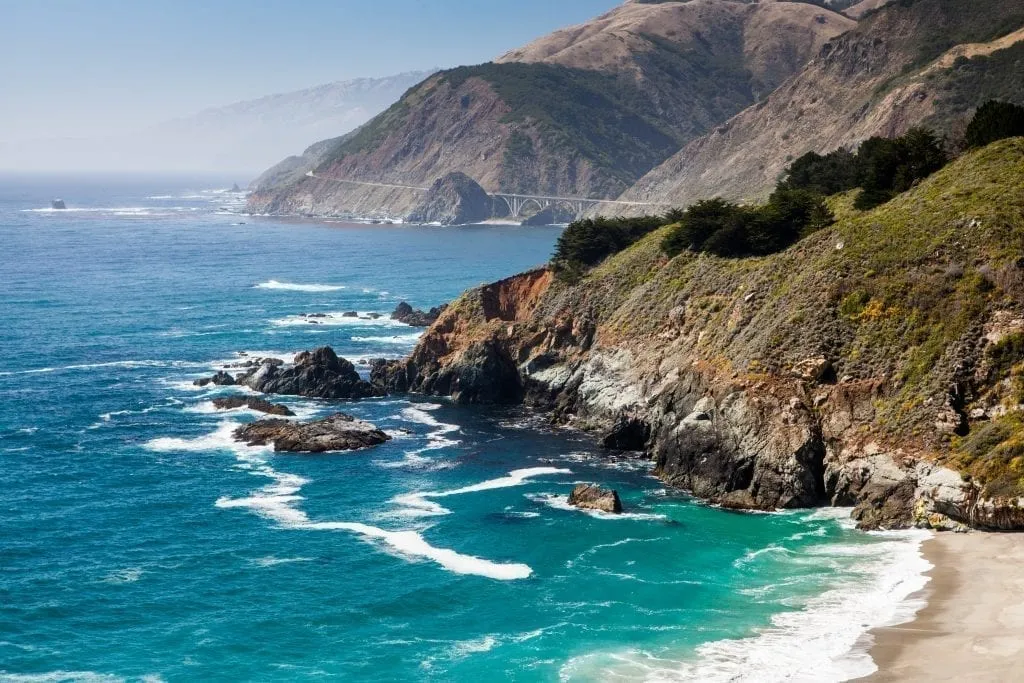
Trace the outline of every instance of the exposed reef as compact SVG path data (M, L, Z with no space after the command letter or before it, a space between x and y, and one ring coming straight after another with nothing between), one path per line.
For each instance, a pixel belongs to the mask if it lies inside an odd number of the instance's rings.
M337 413L326 418L310 422L298 422L280 419L261 420L236 428L233 437L252 446L272 444L275 451L302 453L317 453L356 450L378 445L392 438L370 423L343 413Z

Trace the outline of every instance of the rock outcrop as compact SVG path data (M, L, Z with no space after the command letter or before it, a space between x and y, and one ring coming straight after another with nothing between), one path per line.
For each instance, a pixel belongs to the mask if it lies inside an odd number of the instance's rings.
M425 312L419 309L415 309L405 301L401 301L395 309L390 318L414 327L428 327L433 324L445 309L447 304L431 308L429 311Z
M370 423L343 413L338 413L323 419L304 423L279 419L262 420L239 427L233 434L236 439L253 446L272 444L275 451L302 453L318 453L355 450L375 446L390 440L390 436Z
M297 355L292 364L283 364L279 362L267 361L237 378L237 382L263 393L301 396L328 399L357 399L384 395L383 391L361 378L352 363L343 358L339 358L331 347L323 347L310 351L306 351Z
M225 371L218 371L213 376L196 380L192 383L196 386L204 387L209 385L222 386L232 386L236 384L236 380L234 376Z
M408 221L416 223L438 223L442 225L462 225L472 223L480 223L490 218L492 214L492 199L477 182L462 172L451 172L434 182L424 199L408 216Z
M583 509L587 509L616 514L621 513L623 509L617 491L589 484L580 484L575 486L568 498L568 504Z
M244 407L254 411L269 414L283 416L294 416L294 412L286 406L270 402L256 397L234 396L214 398L212 402L215 407L220 410L229 410Z

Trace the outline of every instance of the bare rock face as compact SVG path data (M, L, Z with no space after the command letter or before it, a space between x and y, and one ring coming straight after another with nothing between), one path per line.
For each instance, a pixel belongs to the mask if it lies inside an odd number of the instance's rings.
M276 415L285 416L294 416L294 412L290 410L287 406L272 403L263 399L253 397L233 396L228 397L221 397L213 399L213 404L217 409L224 410L228 410L243 407L259 412Z
M422 203L411 212L408 220L419 223L440 223L444 225L458 225L482 222L491 217L492 210L491 199L485 190L474 180L465 174L457 171L448 174L434 182Z
M338 413L321 420L303 423L279 419L262 420L237 428L233 434L236 439L252 446L273 444L275 451L302 453L317 453L354 450L375 446L388 441L391 437L370 423L343 413Z
M237 381L259 392L329 399L356 399L384 395L382 390L361 379L351 362L337 356L331 347L322 347L315 350L298 354L292 365L282 365L267 361L249 373L239 377Z
M604 489L596 485L586 484L578 484L570 494L568 500L569 505L584 509L589 509L618 514L624 510L616 490Z

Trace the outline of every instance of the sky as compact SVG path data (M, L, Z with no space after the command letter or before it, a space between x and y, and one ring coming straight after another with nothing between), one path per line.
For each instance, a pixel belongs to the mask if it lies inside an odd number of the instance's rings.
M405 71L481 63L557 28L583 21L620 4L615 0L0 0L0 142L52 138L114 135L214 106L338 80L389 75Z

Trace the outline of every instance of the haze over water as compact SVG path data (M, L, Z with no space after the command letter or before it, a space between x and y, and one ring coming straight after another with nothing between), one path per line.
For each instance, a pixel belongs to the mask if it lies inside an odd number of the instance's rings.
M873 669L866 655L851 651L866 628L895 618L900 600L922 585L915 534L861 534L850 529L842 509L745 516L702 506L664 487L641 459L610 458L584 434L551 427L527 410L454 406L443 400L397 397L351 403L276 397L305 419L343 410L372 421L396 438L373 451L315 456L282 455L233 443L229 432L255 414L214 411L210 400L238 388L195 388L191 381L240 358L238 353L289 358L298 351L326 344L353 361L405 355L420 331L385 319L401 299L423 309L453 299L463 290L545 262L559 228L366 226L258 220L238 214L242 199L210 181L55 181L41 179L0 183L0 316L5 321L0 372L0 680L304 680L338 675L353 680L607 680L613 673L627 680L771 680L797 669L831 681ZM565 497L580 480L615 487L628 510L622 517L590 515L566 506ZM350 310L385 314L376 322L341 317ZM69 211L48 210L53 193L64 194ZM325 313L314 325L303 313Z

